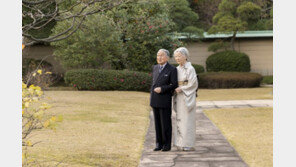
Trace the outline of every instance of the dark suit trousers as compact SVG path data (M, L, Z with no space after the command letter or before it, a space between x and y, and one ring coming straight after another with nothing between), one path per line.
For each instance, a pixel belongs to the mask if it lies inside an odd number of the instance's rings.
M156 138L156 145L157 147L161 147L165 146L171 148L172 129L171 115L172 113L171 108L155 108L153 107L154 120L155 124Z

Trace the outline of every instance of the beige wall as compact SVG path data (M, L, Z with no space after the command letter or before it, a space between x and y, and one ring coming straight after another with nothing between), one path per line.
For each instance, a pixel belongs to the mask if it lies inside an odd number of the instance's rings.
M62 67L58 61L56 61L53 55L53 48L49 46L38 45L36 46L32 46L26 47L23 51L23 58L33 58L38 60L42 60L45 56L46 58L47 59L43 59L53 65L53 72L56 73L64 73L65 71Z
M273 75L273 41L272 37L267 39L236 39L235 47L237 51L245 52L250 58L251 64L251 72L255 72L259 73L263 75ZM54 72L58 73L62 73L65 71L60 64L56 61L52 55L53 51L53 48L46 46L34 46L25 48L23 52L23 57L28 58L42 59L44 57L49 56L45 59L54 66ZM206 50L211 42L198 42L192 43L187 46L190 53L190 61L195 64L199 64L205 67L205 63L208 56L213 53ZM173 57L169 62L175 63Z
M263 75L273 75L273 40L274 39L271 38L267 39L236 39L235 45L235 49L238 51L246 53L250 58L251 64L251 72L255 72L259 73ZM205 63L208 56L209 56L214 52L211 52L207 51L208 47L209 46L211 42L202 42L198 43L197 42L189 44L188 45L187 47L190 53L190 61L195 64L199 64L205 66L203 67L207 67ZM171 61L169 62L175 63L175 62L172 57Z

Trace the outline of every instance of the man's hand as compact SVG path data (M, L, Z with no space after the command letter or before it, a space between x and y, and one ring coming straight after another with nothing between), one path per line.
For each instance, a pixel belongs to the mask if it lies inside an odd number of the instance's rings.
M158 87L154 89L154 92L159 93L161 92L161 87Z
M181 93L182 91L183 90L179 87L174 90L178 93Z

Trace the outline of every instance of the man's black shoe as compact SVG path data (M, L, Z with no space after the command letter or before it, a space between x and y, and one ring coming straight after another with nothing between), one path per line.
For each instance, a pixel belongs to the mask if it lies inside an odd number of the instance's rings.
M159 147L156 147L156 149L155 147L153 151L159 151L163 148Z
M163 151L170 151L172 149L170 147L166 147L164 146L162 150Z

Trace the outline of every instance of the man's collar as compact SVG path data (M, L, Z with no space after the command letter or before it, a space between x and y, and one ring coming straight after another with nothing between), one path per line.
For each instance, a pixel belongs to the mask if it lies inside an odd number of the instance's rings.
M160 68L162 66L164 68L166 66L167 62L163 65L160 65L159 63Z

